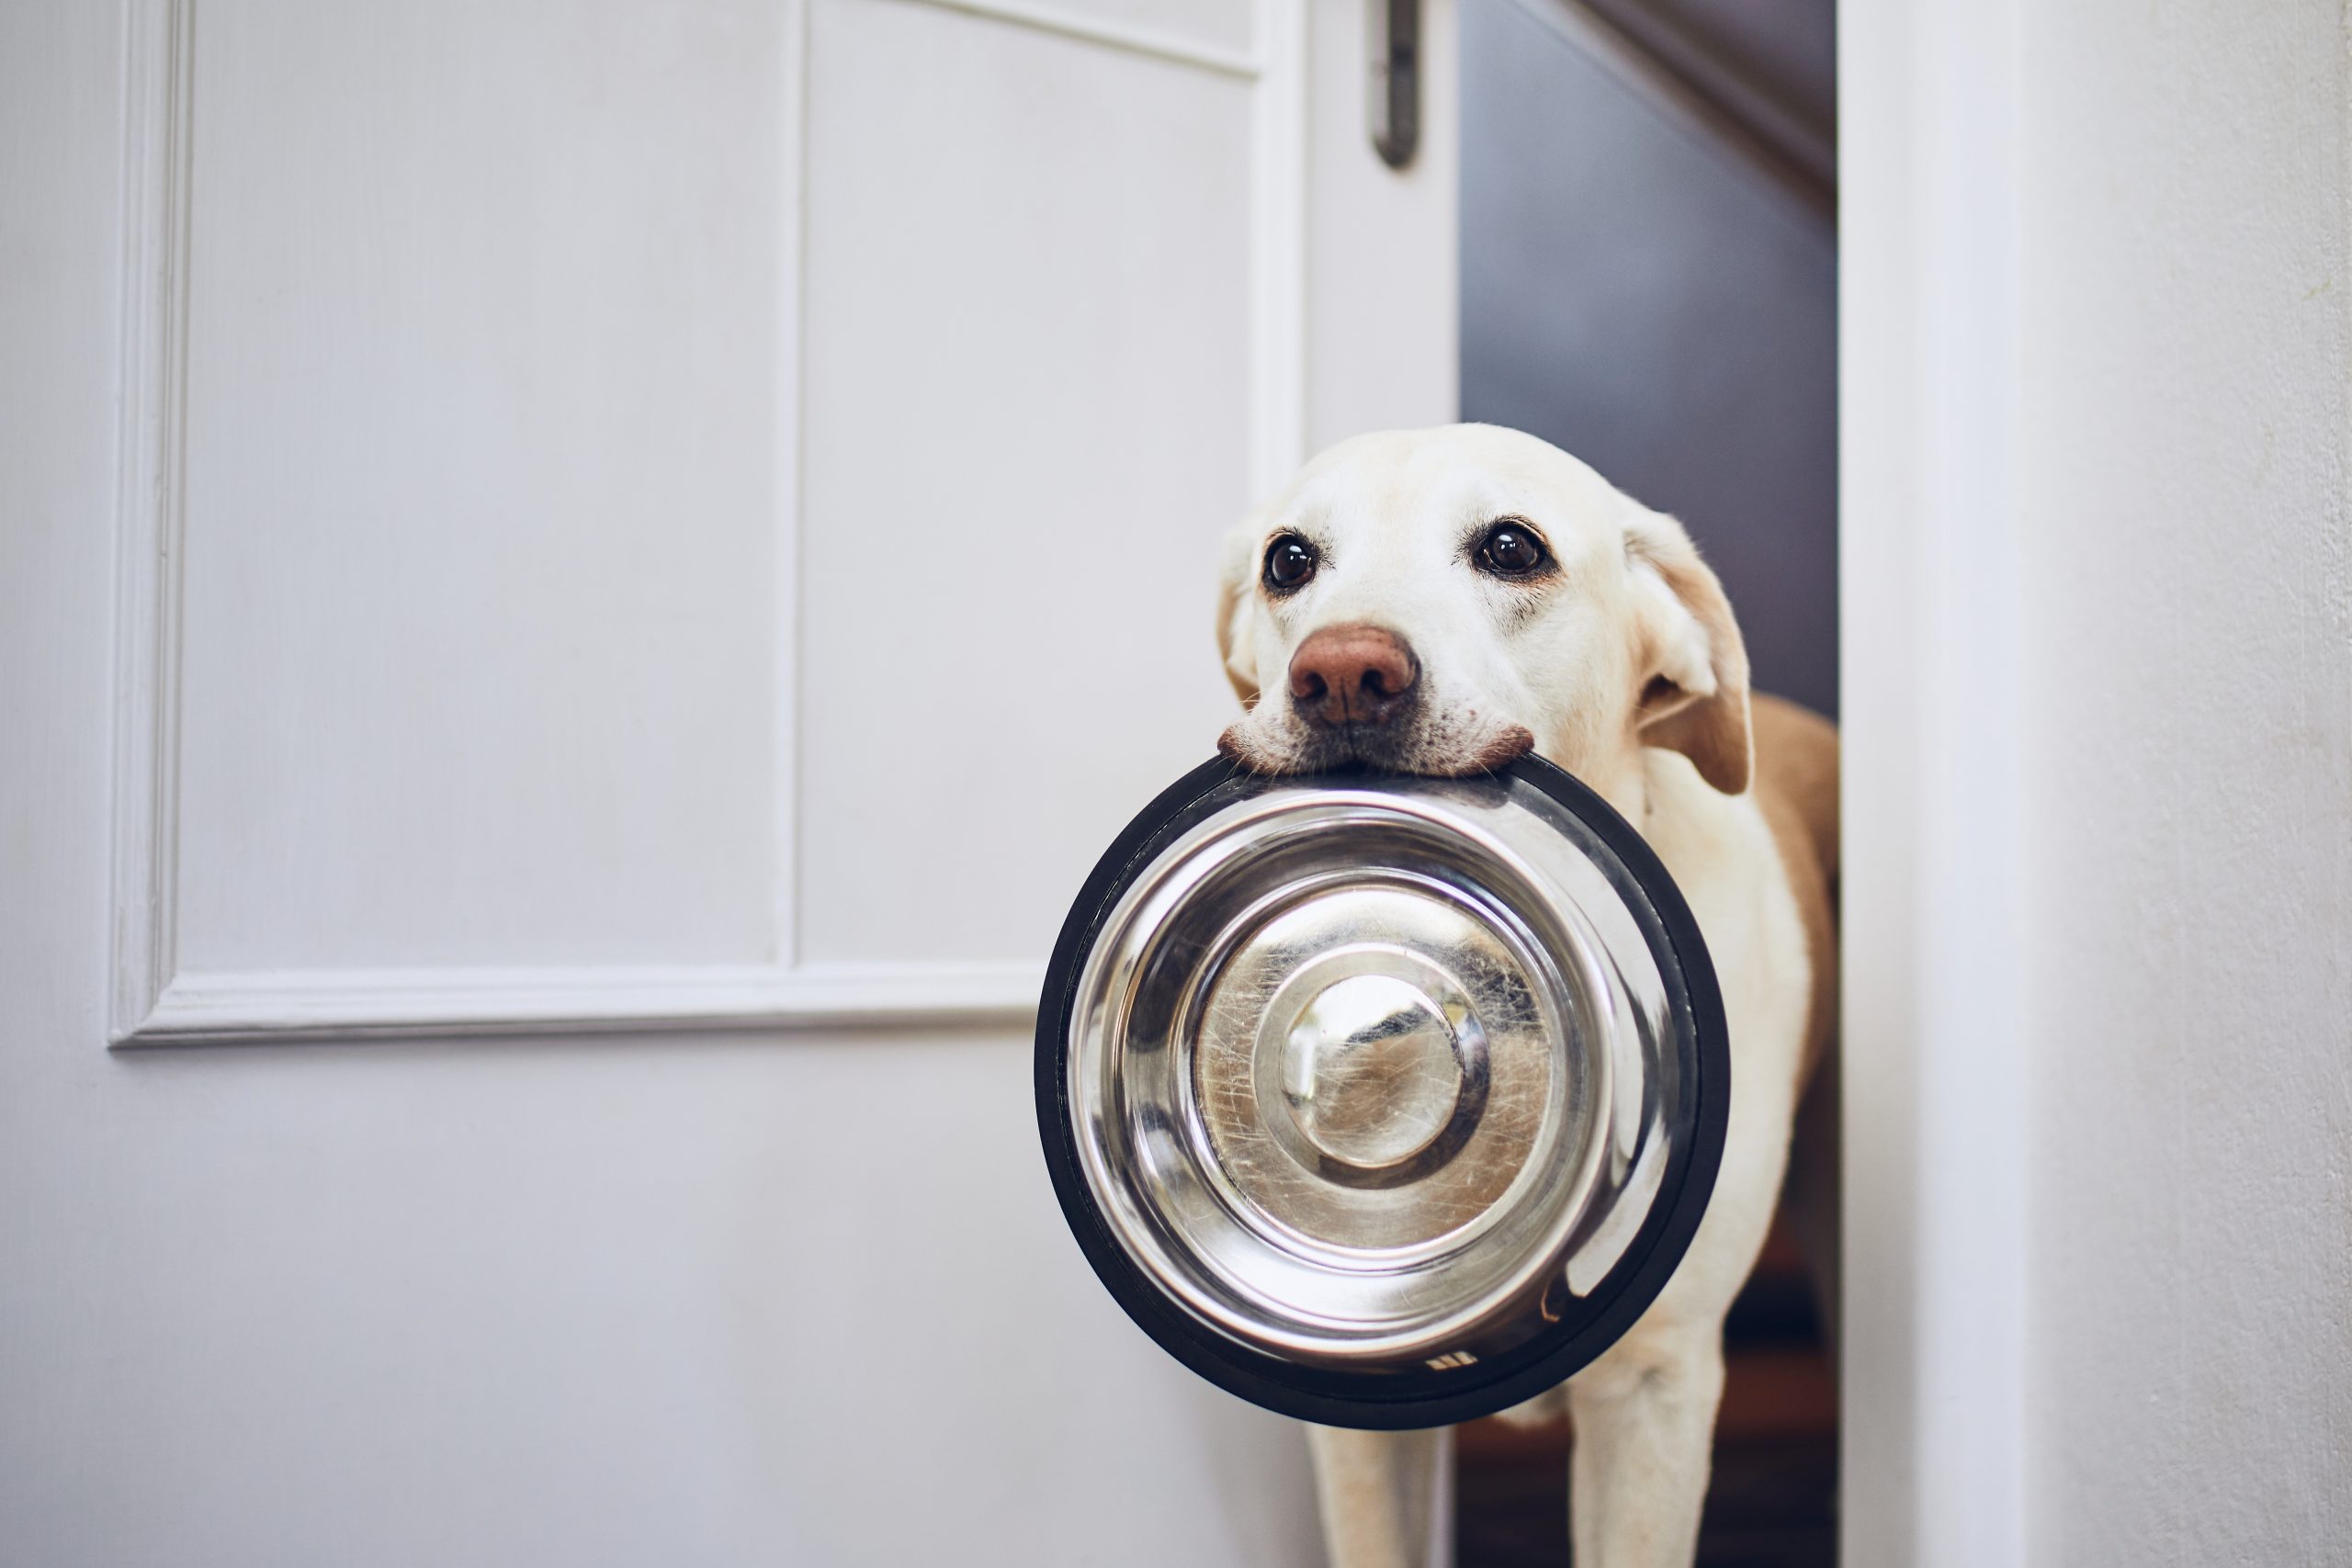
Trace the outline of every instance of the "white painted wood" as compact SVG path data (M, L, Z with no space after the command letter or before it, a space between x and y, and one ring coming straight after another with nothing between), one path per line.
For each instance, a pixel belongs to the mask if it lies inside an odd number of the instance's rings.
M1307 348L1306 321L1308 213L1306 209L1308 109L1307 0L1259 0L1261 74L1252 103L1249 191L1251 231L1250 400L1250 437L1245 507L1284 483L1308 454L1305 442Z
M801 958L817 963L1042 957L1088 867L1135 808L1209 752L1233 700L1204 646L1216 541L1250 502L1253 429L1295 425L1295 412L1270 406L1252 349L1283 311L1263 299L1251 208L1256 107L1275 75L1250 83L927 6L815 0L809 111L808 359L802 716Z
M1844 1008L1847 1190L1841 1346L1841 1549L1849 1561L1999 1568L2025 1562L2025 1241L2023 958L2016 944L2017 740L2007 716L2025 697L2016 650L2018 486L2014 434L2020 360L2016 308L2016 13L2007 5L1917 5L1841 22L1844 339L1841 711L1847 740L1847 1004Z
M151 891L157 767L111 730L117 693L134 739L161 716L117 593L137 609L167 578L140 569L155 376L136 369L157 325L138 258L157 254L152 186L122 187L160 96L123 28L157 40L158 6L22 0L0 15L0 1561L42 1564L334 1563L342 1568L925 1563L1035 1568L1102 1562L1106 1541L1128 1568L1311 1567L1322 1560L1298 1428L1211 1389L1138 1335L1090 1274L1039 1176L1023 1013L1040 954L985 963L938 953L908 970L720 963L707 947L668 964L658 942L537 961L522 939L420 964L392 948L290 968L298 943L211 959L164 967L117 1014L110 927ZM537 15L549 61L451 47L436 69L513 71L517 103L578 72L563 51L609 49L616 13L475 0L445 37ZM625 62L692 118L700 71L800 81L795 26L665 86L655 51ZM801 819L781 786L741 852L763 885L749 923L781 932L775 845ZM756 444L775 496L795 497L796 378L777 374ZM325 1036L330 1044L102 1052L97 1043L163 1004L153 1027L241 1041ZM753 713L712 747L791 782L789 728ZM789 215L796 98L765 141L739 150L778 174L765 207ZM607 161L550 157L516 180L527 199L562 202ZM1177 652L1214 671L1203 581L1143 584L1189 606ZM765 616L729 680L772 684L789 642ZM345 3L294 24L404 29L415 6ZM797 550L741 563L772 604L802 598ZM628 933L629 912L605 908L513 935ZM782 310L744 329L771 334L770 367L794 364L793 315ZM196 0L198 42L237 31L236 0ZM189 489L191 543L243 525ZM206 66L196 59L193 153L207 168ZM1258 76L1159 62L1246 96ZM466 276L456 254L410 273L419 288ZM706 7L641 7L650 28L712 17ZM115 859L117 781L140 853ZM225 647L221 626L190 619L189 651ZM191 321L191 370L210 344L203 309ZM1156 57L1086 43L1122 68ZM652 128L649 157L692 131ZM422 111L392 134L438 133ZM214 187L191 186L199 229ZM1247 464L1247 414L1227 459ZM1232 375L1248 400L1248 342Z
M783 971L772 966L604 966L574 969L300 970L273 973L209 973L182 976L167 987L138 1031L141 1044L378 1036L481 1035L621 1029L659 1030L826 1024L1018 1024L1035 1012L1044 967L1015 961L992 964L808 964Z
M124 456L116 1037L140 1034L168 985L286 964L287 1018L254 1000L256 1029L313 1014L316 994L358 961L399 971L456 960L760 958L782 946L784 878L763 827L789 807L789 740L774 695L791 676L761 651L790 641L760 585L794 484L788 377L750 327L765 313L790 352L793 194L797 19L785 12L782 47L759 50L760 6L695 28L635 29L628 11L473 12L460 54L486 63L506 50L540 92L445 70L446 17L364 31L303 8L231 7L197 28L190 4L133 6ZM674 331L675 295L633 293L646 275L712 292L691 331ZM597 97L620 61L663 62L671 98L647 87ZM739 118L729 124L705 81L723 61ZM407 135L416 102L441 112L433 134ZM571 59L535 54L560 19ZM745 42L775 76L733 69ZM354 983L341 1012L388 988ZM718 229L662 214L727 213ZM208 158L191 160L201 101ZM598 180L561 179L575 159ZM774 726L784 765L765 765Z
M1927 2L1841 15L1845 1064L1842 1561L1948 1565L2335 1562L2352 1529L2341 1436L2352 1427L2352 1278L2347 1003L2352 1001L2352 594L2347 594L2352 99L2339 8L2317 3L2176 13L2100 2L2053 6Z
M121 247L121 340L115 528L119 549L113 717L114 865L112 881L110 1035L119 1039L146 1017L176 971L175 924L178 642L188 164L191 126L189 10L179 3L128 6L125 18Z
M771 728L780 722L773 562L792 525L774 452L784 258L784 13L762 0L653 14L628 3L409 6L368 14L253 0L194 12L178 681L176 953L191 972L532 964L762 962L775 955Z
M1306 7L1310 61L1305 190L1304 445L1311 452L1356 433L1450 423L1459 418L1459 311L1429 308L1430 301L1458 299L1457 191L1459 172L1457 15L1453 0L1428 0L1422 20L1423 149L1403 172L1365 155L1368 141L1363 92L1369 6L1355 0L1312 0Z
M1253 6L1249 0L1100 0L1082 6L1035 5L1027 0L923 0L929 4L1174 62L1245 78L1257 76L1265 66L1253 34Z
M2009 716L2027 694L2018 666L2015 583L2029 557L2020 546L2015 425L2021 365L2017 312L2015 10L2007 5L1927 5L1841 20L1843 318L1841 595L1845 767L1845 1272L1841 1314L1841 1533L1848 1561L1998 1568L2025 1562L2024 1324L2028 1176L2018 1158L2025 1106L2023 958L2015 924L2020 758Z
M1306 451L1311 363L1319 445L1364 411L1448 418L1453 387L1446 86L1433 93L1430 156L1401 180L1363 156L1358 6L1322 5L1310 140L1306 0L1250 8L827 0L651 22L627 6L563 14L567 48L538 56L552 13L524 5L357 21L352 13L141 0L131 6L124 400L114 1025L117 1042L509 1030L612 1022L738 1024L1004 1017L1094 851L1161 782L1204 753L1230 703L1198 631L1210 544ZM886 599L860 595L865 543L881 522L920 563ZM936 676L979 638L1001 673L978 700ZM504 52L536 95L518 104L492 66ZM1101 543L1116 541L1115 587L1092 592ZM669 62L611 90L614 60ZM1440 69L1451 22L1442 6L1429 30Z

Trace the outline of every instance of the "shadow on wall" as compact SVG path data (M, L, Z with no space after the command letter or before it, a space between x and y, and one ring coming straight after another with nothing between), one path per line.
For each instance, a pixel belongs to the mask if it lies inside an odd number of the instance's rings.
M1743 627L1758 685L1837 714L1834 38L1828 0L1464 0L1462 15L1462 417L1522 428L1572 451L1637 498L1682 518L1724 581Z

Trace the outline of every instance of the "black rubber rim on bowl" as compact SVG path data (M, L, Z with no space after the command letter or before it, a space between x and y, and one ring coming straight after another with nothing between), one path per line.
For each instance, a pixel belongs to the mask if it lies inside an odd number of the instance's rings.
M1217 1386L1276 1413L1323 1425L1370 1429L1408 1429L1455 1424L1501 1411L1546 1391L1593 1360L1625 1333L1655 1299L1686 1252L1712 1194L1726 1135L1731 1069L1722 999L1711 960L1690 908L1653 851L1614 810L1573 774L1531 755L1508 765L1498 776L1537 788L1578 818L1617 862L1599 863L1635 916L1657 957L1693 1093L1654 1205L1636 1237L1606 1278L1557 1323L1505 1356L1446 1371L1351 1372L1290 1362L1244 1347L1194 1318L1143 1271L1118 1244L1095 1208L1080 1166L1066 1090L1070 1015L1080 972L1105 918L1131 882L1170 841L1236 795L1225 786L1247 776L1226 758L1202 764L1164 791L1128 824L1095 866L1067 918L1052 955L1038 1009L1034 1089L1041 1141L1056 1195L1073 1235L1102 1282L1135 1323L1169 1354ZM1374 775L1341 774L1316 782L1376 784Z

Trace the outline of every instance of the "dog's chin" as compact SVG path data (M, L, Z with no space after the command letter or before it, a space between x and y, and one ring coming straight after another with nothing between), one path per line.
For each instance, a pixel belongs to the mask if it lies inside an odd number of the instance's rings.
M1288 716L1270 723L1253 715L1227 728L1219 739L1218 750L1252 773L1278 775L1358 770L1432 777L1464 777L1493 773L1534 749L1533 735L1522 726L1486 722L1472 715L1447 721L1414 723L1399 727L1357 725L1308 726Z

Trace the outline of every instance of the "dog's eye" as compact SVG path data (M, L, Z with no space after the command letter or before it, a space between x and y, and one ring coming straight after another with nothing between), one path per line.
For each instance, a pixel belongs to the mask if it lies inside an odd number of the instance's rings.
M1508 579L1525 579L1548 567L1551 558L1540 537L1525 524L1508 520L1497 524L1485 534L1474 549L1474 558L1479 568L1492 575Z
M1297 536L1286 534L1277 537L1268 548L1263 566L1263 581L1270 589L1279 592L1296 590L1311 579L1320 559L1314 547Z

